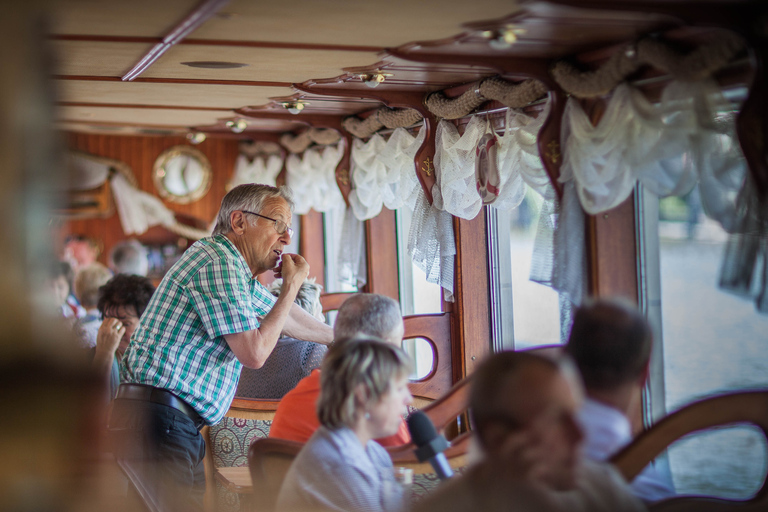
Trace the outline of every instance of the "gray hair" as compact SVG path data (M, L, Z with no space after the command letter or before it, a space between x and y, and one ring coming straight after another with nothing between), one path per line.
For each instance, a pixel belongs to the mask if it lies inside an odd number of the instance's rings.
M215 227L213 231L212 235L226 234L232 231L230 218L233 212L239 210L246 210L256 213L260 213L266 201L276 198L281 198L287 202L290 209L293 210L294 206L290 189L284 186L280 188L262 184L244 184L234 188L227 193L222 200L221 206L218 213Z
M395 329L402 325L402 315L398 302L391 298L379 294L359 293L346 300L339 309L334 328L334 339L350 338L361 335L373 336L384 339L389 339Z
M404 351L380 339L356 337L338 340L329 350L323 361L320 379L321 383L321 391L317 403L317 414L321 424L331 429L353 426L358 416L368 404L378 402L389 390L394 379L409 376L411 365L409 357ZM366 403L360 403L354 392L361 384L365 392Z
M307 278L302 284L294 302L317 319L322 316L322 305L320 299L321 292L323 287L315 282L315 277ZM270 285L269 290L272 295L278 297L281 291L282 279L277 279Z
M130 239L114 245L110 251L108 259L110 267L117 273L129 274L146 276L148 271L148 251L137 239Z

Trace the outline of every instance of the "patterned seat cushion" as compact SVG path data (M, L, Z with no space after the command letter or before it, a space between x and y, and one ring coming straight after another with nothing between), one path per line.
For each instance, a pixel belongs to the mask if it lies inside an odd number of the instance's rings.
M247 458L249 446L255 439L268 437L271 420L251 420L239 418L226 417L218 424L210 427L210 436L214 466L219 467L248 466Z

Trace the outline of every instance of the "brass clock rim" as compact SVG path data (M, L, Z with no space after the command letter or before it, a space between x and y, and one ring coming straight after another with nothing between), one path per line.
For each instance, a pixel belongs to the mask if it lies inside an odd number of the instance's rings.
M166 200L179 204L188 204L199 200L206 195L210 189L212 182L212 166L204 153L197 149L190 146L182 145L177 145L164 150L157 158L154 163L152 176L155 187L161 197ZM159 176L159 172L167 162L174 158L182 155L186 155L196 159L204 171L203 181L197 189L183 196L179 196L172 193L166 189L163 182L163 178Z

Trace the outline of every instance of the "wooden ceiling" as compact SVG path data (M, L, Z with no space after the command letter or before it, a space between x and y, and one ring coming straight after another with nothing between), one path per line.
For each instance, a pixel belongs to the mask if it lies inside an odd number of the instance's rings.
M52 14L50 39L57 61L54 73L60 127L72 131L122 133L186 133L195 129L212 135L263 138L265 134L302 130L311 114L339 118L376 109L390 95L405 92L412 98L499 74L511 79L543 76L554 59L600 49L684 25L687 20L668 5L692 8L696 2L622 1L612 2L476 0L411 1L293 0L266 3L249 0L134 0L127 2L92 0L57 0ZM376 71L392 74L374 90L365 86L359 74ZM299 115L289 114L279 101L299 98L309 103ZM243 134L233 135L224 122L241 118L250 123ZM510 32L516 40L512 45L497 44L496 38ZM233 63L239 67L221 68L215 63ZM568 4L594 5L588 10ZM133 70L132 80L124 79Z

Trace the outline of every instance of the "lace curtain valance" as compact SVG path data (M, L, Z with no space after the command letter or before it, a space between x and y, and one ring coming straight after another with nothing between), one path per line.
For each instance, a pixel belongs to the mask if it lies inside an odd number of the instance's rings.
M374 134L367 143L354 138L351 156L352 162L351 179L353 187L348 199L355 215L360 220L366 220L377 216L383 206L393 210L405 206L412 210L415 208L418 191L420 186L414 170L414 158L425 137L425 132L423 126L415 138L404 128L397 128L386 141L380 134Z
M722 191L708 186L719 181L731 182L743 180L743 163L737 147L724 131L731 131L718 113L731 111L731 107L715 83L708 80L688 83L672 82L664 91L659 105L651 104L641 92L625 84L618 87L611 98L604 115L594 127L576 99L568 99L563 119L562 138L564 148L560 182L574 181L583 209L590 214L598 214L615 207L627 199L638 181L658 196L681 195L690 191L701 177L705 183L706 195L714 201ZM731 175L739 172L740 179Z
M283 166L283 158L277 154L266 156L258 155L251 159L246 155L241 153L237 158L233 175L227 186L227 191L239 185L250 183L259 183L272 186L276 186L276 179Z
M343 141L333 146L327 146L323 149L313 147L307 150L301 155L291 154L286 161L286 182L293 192L295 206L294 213L301 215L308 213L310 209L320 212L326 211L330 208L344 201L336 183L335 172L337 166L343 155Z

